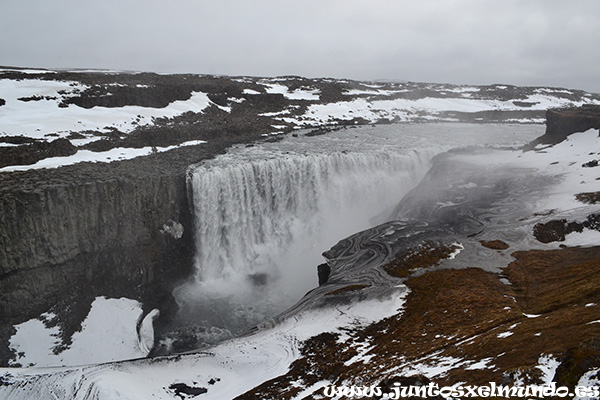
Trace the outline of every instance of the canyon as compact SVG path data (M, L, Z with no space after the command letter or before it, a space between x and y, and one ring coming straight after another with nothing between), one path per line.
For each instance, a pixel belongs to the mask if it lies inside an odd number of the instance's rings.
M307 338L290 370L278 373L247 396L297 396L289 390L291 381L303 381L305 388L318 384L309 375L349 382L359 373L350 367L370 342L375 348L368 357L379 360L368 374L370 383L377 383L394 368L389 354L403 355L406 366L439 348L438 364L446 357L464 360L470 350L461 347L461 358L448 349L457 328L463 338L491 331L484 320L494 320L494 330L520 323L520 330L535 320L501 313L511 295L524 314L535 315L554 311L559 324L563 305L586 301L582 310L593 312L594 290L575 287L558 304L534 295L526 277L529 266L555 259L556 276L560 276L560 265L573 264L587 277L596 262L595 250L557 249L547 252L529 252L532 240L528 234L509 236L505 230L517 221L535 221L538 232L556 228L550 221L566 217L556 210L544 217L526 207L528 195L537 200L544 186L555 185L555 178L529 180L521 173L532 165L506 164L504 173L487 150L451 150L478 143L460 140L466 124L494 132L487 140L519 122L530 128L530 153L566 143L574 133L600 129L599 96L565 89L511 87L507 85L479 87L406 83L371 83L297 78L242 78L26 71L15 69L3 71L3 79L17 82L27 80L79 82L81 89L20 102L56 102L59 109L118 109L131 106L161 110L174 102L190 100L196 92L208 93L201 109L170 116L147 117L135 111L132 126L95 130L89 127L77 132L71 127L41 136L34 131L3 134L2 160L0 210L0 316L1 358L4 364L18 358L8 344L19 324L52 312L51 324L59 327L60 344L67 349L98 296L139 300L143 318L158 309L157 334L171 325L182 305L176 291L198 272L197 264L219 265L213 261L197 261L204 242L198 230L198 193L207 193L214 183L200 190L191 183L208 175L204 169L235 165L227 156L233 151L250 152L259 147L280 146L278 159L268 176L287 168L284 159L295 166L307 160L306 155L285 154L287 142L297 149L305 138L332 139L363 135L372 125L403 129L427 129L428 122L455 135L451 145L422 143L424 167L411 178L410 192L384 195L395 199L386 208L391 221L351 229L330 245L324 256L331 273L319 287L316 260L305 267L314 280L311 292L273 319L255 321L259 333L317 306L358 304L395 295L396 278L406 279L405 310L348 333L352 339L324 331ZM101 154L116 149L140 149L151 148L146 156L112 162L86 162L52 168L35 168L36 163L54 160L59 163L84 150ZM563 354L585 344L574 336L557 348L553 340L495 373L494 380L523 360L536 359L543 350ZM477 315L466 321L457 314L452 325L434 326L418 313L429 313L433 321L442 321L449 308L454 314L470 308ZM435 269L454 253L473 254L456 262L482 269ZM407 345L392 346L391 338L381 333L402 331ZM459 375L446 375L447 381L489 379L491 375ZM258 287L269 281L269 271L249 271ZM354 164L355 149L341 148L335 155ZM557 290L552 279L536 281L541 293ZM2 379L6 387L23 388L7 374ZM417 336L445 338L447 344L418 340ZM495 169L489 172L477 157L480 153ZM324 351L337 361L330 363L315 355ZM359 162L358 169L370 177L376 174ZM187 351L199 344L191 340L178 349ZM254 166L239 176L258 173L262 167ZM516 334L507 348L521 348ZM591 206L596 203L592 188L586 198ZM506 249L519 250L513 263ZM506 288L497 278L498 274L513 285ZM475 353L471 358L491 358L491 354ZM0 92L5 101L0 110L11 105L10 99ZM232 226L223 219L209 226ZM482 300L489 297L499 301L483 306ZM546 121L538 140L532 135ZM584 162L594 162L593 147ZM206 204L219 204L224 200L213 197ZM584 229L596 228L593 217ZM455 304L442 310L434 304ZM414 141L398 147L418 147ZM277 211L270 205L261 214ZM350 164L341 164L341 170L350 170ZM300 216L306 220L313 207ZM564 107L546 111L547 105ZM221 211L209 211L203 219ZM496 144L506 146L510 138ZM311 166L322 162L311 158ZM406 165L395 169L411 171ZM466 307L465 298L475 305Z

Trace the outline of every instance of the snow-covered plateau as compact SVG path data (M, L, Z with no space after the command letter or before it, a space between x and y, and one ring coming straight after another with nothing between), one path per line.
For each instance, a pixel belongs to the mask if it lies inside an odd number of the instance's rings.
M416 83L385 83L291 77L267 78L29 70L6 68L0 70L0 249L0 399L321 399L327 386L376 386L388 391L394 384L413 385L551 384L570 387L595 384L600 367L598 330L600 295L600 106L599 95L559 88L525 88L506 85L468 86Z

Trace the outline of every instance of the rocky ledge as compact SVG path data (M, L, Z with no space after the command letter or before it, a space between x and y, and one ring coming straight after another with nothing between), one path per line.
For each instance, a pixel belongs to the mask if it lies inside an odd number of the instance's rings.
M590 104L579 107L571 107L551 109L547 110L546 115L546 133L531 144L534 146L540 144L555 144L561 142L569 135L576 132L583 132L589 129L600 129L600 105Z

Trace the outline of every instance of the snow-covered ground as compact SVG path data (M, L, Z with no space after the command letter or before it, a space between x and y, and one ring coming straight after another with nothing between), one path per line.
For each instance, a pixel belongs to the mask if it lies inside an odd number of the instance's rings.
M34 164L28 165L17 165L0 168L0 172L9 171L22 171L34 169L51 168L57 168L62 166L71 165L83 162L105 163L115 161L126 160L157 153L168 151L172 149L205 143L207 141L195 140L182 143L178 145L162 147L158 146L154 147L130 148L115 148L105 151L99 152L95 152L88 150L78 150L73 156L55 157L51 157L41 160Z
M309 80L291 77L273 78L231 78L229 82L240 85L235 96L229 96L223 106L216 104L209 97L210 93L192 90L190 99L174 101L162 108L136 106L108 107L97 106L85 108L65 103L66 99L83 95L86 90L101 89L106 97L111 97L111 90L128 86L118 81L92 85L73 80L76 74L65 80L59 79L59 72L40 70L18 70L2 69L0 76L0 137L16 136L49 142L57 138L68 138L75 147L105 138L116 129L120 135L126 135L137 129L155 125L157 120L177 117L189 112L199 114L211 106L230 113L238 107L248 107L253 96L280 94L288 104L270 105L275 108L267 111L257 109L255 117L272 118L274 127L262 136L278 135L292 129L340 124L349 121L372 123L383 121L405 122L442 121L450 122L461 121L461 117L455 114L472 114L484 112L517 112L513 117L501 117L501 122L544 124L544 118L538 113L550 108L600 103L600 98L592 94L552 88L521 88L498 85L486 86L467 86L420 84L386 84L353 82L342 80L321 79ZM92 152L77 154L72 157L56 159L28 167L1 170L6 171L53 167L85 161L106 162L148 155L148 149L128 150L116 149L109 154ZM336 101L324 101L323 85L333 85L341 92ZM9 79L11 71L26 74L24 79ZM0 148L17 146L13 142L0 140ZM133 90L151 87L146 84L135 83L129 89ZM108 76L119 76L108 72L93 71ZM484 116L475 116L473 120L484 122Z
M547 188L545 196L536 198L533 207L534 211L540 215L548 215L549 220L567 216L569 220L578 219L584 219L591 213L600 211L600 204L585 204L575 198L578 193L591 193L600 191L600 172L597 167L588 168L582 166L593 160L600 159L600 137L598 129L591 129L585 132L574 133L562 142L552 146L544 145L538 145L534 151L523 152L519 151L508 152L501 150L492 151L484 154L457 155L455 157L469 163L474 163L493 169L509 166L528 169L533 174L558 177L559 183ZM599 243L596 239L600 237L600 233L596 231L585 231L581 233L571 233L567 238L568 245L591 245Z
M67 399L118 399L137 400L158 399L171 400L175 399L173 385L180 383L190 387L207 389L202 399L230 399L247 391L257 385L287 372L291 363L300 356L299 347L303 341L322 332L338 332L344 328L357 328L401 312L408 289L402 285L391 298L363 302L307 311L286 320L272 328L261 330L252 335L231 340L201 353L147 360L142 360L75 368L48 368L0 369L2 379L14 384L0 387L0 397L8 399L56 398ZM102 315L94 315L94 322L102 324ZM86 341L86 345L93 345L93 341ZM100 333L105 334L99 326Z
M548 95L535 94L528 97L523 101L532 104L526 107L518 106L512 100L480 99L466 97L462 98L447 98L427 97L413 100L404 98L375 100L359 98L353 100L324 104L314 104L309 106L305 114L298 117L291 117L281 116L275 118L287 123L291 123L299 126L331 123L337 120L352 120L356 118L362 118L373 123L383 119L390 120L397 119L401 121L408 122L417 118L424 118L432 121L447 120L453 120L439 114L446 112L452 112L473 113L487 111L510 111L535 110L545 110L549 108L588 104L585 100L574 102ZM511 122L543 123L545 118L532 119L515 120Z
M144 357L148 355L148 347L153 347L153 336L148 330L151 326L152 317L156 314L150 315L150 319L145 320L143 339L138 333L136 327L142 316L142 305L137 301L123 298L119 299L111 299L100 297L93 302L88 315L82 324L81 331L75 333L72 338L72 345L62 352L57 350L61 343L59 326L53 324L57 316L48 312L42 316L44 322L40 319L33 319L15 326L16 332L11 338L9 347L13 349L17 355L12 363L24 366L39 366L81 365Z
M154 118L171 118L189 111L199 113L212 103L206 93L194 92L189 100L175 101L163 108L156 108L135 106L113 107L95 107L88 109L71 104L66 107L58 107L62 99L78 95L88 87L78 82L72 81L29 79L18 80L0 79L0 97L7 103L0 107L0 136L21 136L38 139L47 139L47 134L55 134L62 138L73 132L93 131L100 132L107 132L114 128L126 133L139 126L152 124Z
M202 353L75 368L49 368L1 369L2 379L12 385L0 386L0 395L7 399L49 398L49 392L62 398L83 399L93 398L102 399L174 399L177 384L208 391L201 398L212 399L232 398L266 381L287 372L291 363L300 356L299 350L303 341L322 332L341 332L340 327L359 328L401 311L408 289L402 285L392 298L359 302L305 310L272 326L267 325L253 334L224 342ZM561 180L547 190L547 195L534 206L540 213L552 209L554 218L564 216L583 216L598 210L600 206L581 203L574 198L576 193L600 191L597 168L583 168L582 164L599 157L600 141L597 129L572 135L562 143L528 152L500 150L491 150L486 154L453 154L465 162L500 167L509 165L527 169L533 174L559 176ZM432 379L442 376L453 368L480 369L494 364L491 359L467 360L446 357L442 354L431 354L409 364L403 364L400 359L396 368L403 376L424 375ZM85 333L97 332L103 337L120 337L122 345L130 349L138 346L135 330L116 336L114 332L106 333L101 325L102 315L93 307L80 335L73 338L74 346L61 357L75 356L75 349L89 348L94 342ZM17 333L11 342L19 351L25 350L31 337L28 333L40 331L39 321L31 321L17 327ZM544 382L549 382L558 364L555 357L540 353L539 366ZM136 305L122 299L117 303L130 308L123 313L131 323L140 315ZM27 354L26 350L20 361L25 363L48 359L51 355ZM353 361L369 360L369 345L357 346L357 357ZM568 243L578 245L597 244L587 240L570 237ZM508 337L517 323L497 335L502 338ZM48 330L44 339L50 347L53 330ZM105 311L112 300L102 299ZM326 378L318 384L324 386L330 383ZM581 379L589 381L590 373Z

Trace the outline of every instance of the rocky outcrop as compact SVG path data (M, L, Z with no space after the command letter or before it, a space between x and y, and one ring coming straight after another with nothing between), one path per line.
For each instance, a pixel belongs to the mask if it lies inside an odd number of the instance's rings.
M573 133L580 132L584 132L590 129L600 129L600 105L588 104L580 107L573 108L551 109L547 110L546 115L546 131L544 135L534 141L530 146L533 147L538 144L555 144L560 142Z
M44 141L35 141L24 146L6 147L0 148L0 168L6 166L15 165L34 164L40 160L50 157L60 157L73 155L77 152L77 148L67 139L63 138L59 138L50 142Z
M0 198L0 244L4 251L0 253L0 314L2 318L0 338L3 342L10 337L12 325L36 317L45 312L51 311L60 316L63 341L69 341L69 335L76 331L89 310L89 306L96 296L125 297L141 300L147 310L157 307L164 310L172 306L170 291L175 280L189 274L193 254L191 218L188 205L184 175L156 174L137 179L127 176L85 181L69 181L4 190ZM180 235L170 235L170 221L178 221ZM10 356L4 345L0 357L5 362Z
M90 286L98 285L94 275L103 275L110 270L114 279L137 280L139 285L150 282L155 271L154 262L162 253L168 242L160 232L162 226L170 219L181 221L190 229L186 198L185 182L180 177L166 176L157 176L138 181L125 178L86 182L68 182L51 186L11 192L1 198L2 224L9 228L0 232L0 240L5 251L0 256L1 274L8 278L1 281L2 286L9 285L13 290L1 290L3 299L13 299L2 305L2 315L8 317L22 313L24 303L45 303L44 297L73 286L69 281L75 276L89 280ZM18 288L23 274L27 283L23 290L14 290Z

